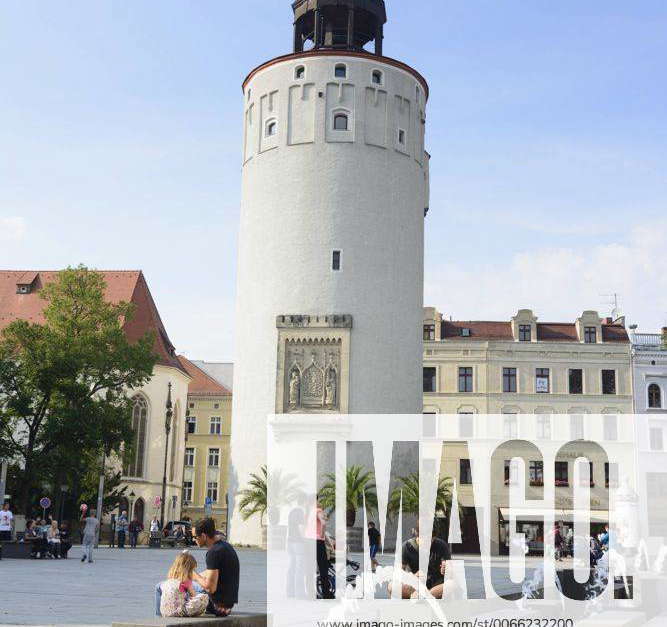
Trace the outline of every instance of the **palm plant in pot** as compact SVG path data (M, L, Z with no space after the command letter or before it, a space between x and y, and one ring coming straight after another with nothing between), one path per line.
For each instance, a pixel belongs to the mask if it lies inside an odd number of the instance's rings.
M351 529L356 521L357 510L364 506L364 500L368 510L376 513L378 505L376 486L374 480L374 474L360 466L352 466L347 469L346 476L346 526ZM334 511L336 506L336 495L335 491L336 477L333 473L325 474L326 483L322 487L318 495L319 502L323 508L330 512Z

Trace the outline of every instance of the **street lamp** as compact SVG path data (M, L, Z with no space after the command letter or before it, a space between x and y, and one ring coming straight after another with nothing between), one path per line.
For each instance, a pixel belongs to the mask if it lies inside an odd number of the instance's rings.
M60 487L61 494L60 497L60 504L59 521L62 522L63 520L64 510L64 506L65 494L67 490L68 486L67 484L61 484Z
M162 488L161 509L161 517L160 515L161 528L164 529L164 522L165 505L167 481L167 470L168 452L169 436L171 428L171 422L173 415L173 409L171 396L172 384L170 381L168 387L168 395L166 404L165 423L165 432L166 434L165 443L164 467Z

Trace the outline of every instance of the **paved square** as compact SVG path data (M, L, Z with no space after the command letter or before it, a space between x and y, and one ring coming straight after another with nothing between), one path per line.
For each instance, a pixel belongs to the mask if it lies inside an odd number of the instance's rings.
M114 621L147 618L154 615L154 588L156 583L166 577L169 567L180 550L139 548L135 550L100 548L95 552L93 564L80 563L81 549L74 546L68 560L0 560L0 578L2 589L0 596L0 623L40 625L69 624L100 624L109 625ZM239 610L265 612L265 574L266 554L261 550L239 549L241 572ZM201 571L205 568L205 550L196 549L192 550Z

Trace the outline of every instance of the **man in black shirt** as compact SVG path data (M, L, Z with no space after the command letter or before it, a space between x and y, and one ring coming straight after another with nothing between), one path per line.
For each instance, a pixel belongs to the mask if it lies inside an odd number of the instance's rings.
M198 546L209 548L206 557L206 571L201 574L194 573L193 578L209 595L209 606L207 611L217 616L228 616L231 612L234 605L238 603L238 596L240 569L238 556L233 546L222 540L216 540L216 531L213 519L207 518L198 522L195 528L195 538Z
M444 579L444 575L442 572L442 562L451 560L451 551L449 545L440 538L433 536L431 542L426 578L426 586L430 590L443 583ZM417 526L414 537L403 544L402 551L402 566L405 571L415 574L419 572L419 527ZM402 598L410 598L415 591L414 588L408 585L403 585Z

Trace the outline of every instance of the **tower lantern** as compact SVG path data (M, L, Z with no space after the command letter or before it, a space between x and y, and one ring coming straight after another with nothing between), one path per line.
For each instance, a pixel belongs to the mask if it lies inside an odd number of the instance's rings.
M367 43L375 40L375 54L379 56L383 55L383 31L387 18L384 0L299 0L292 4L295 16L294 25L294 53L303 52L305 43L310 41L314 49L325 48L347 50L362 50Z

